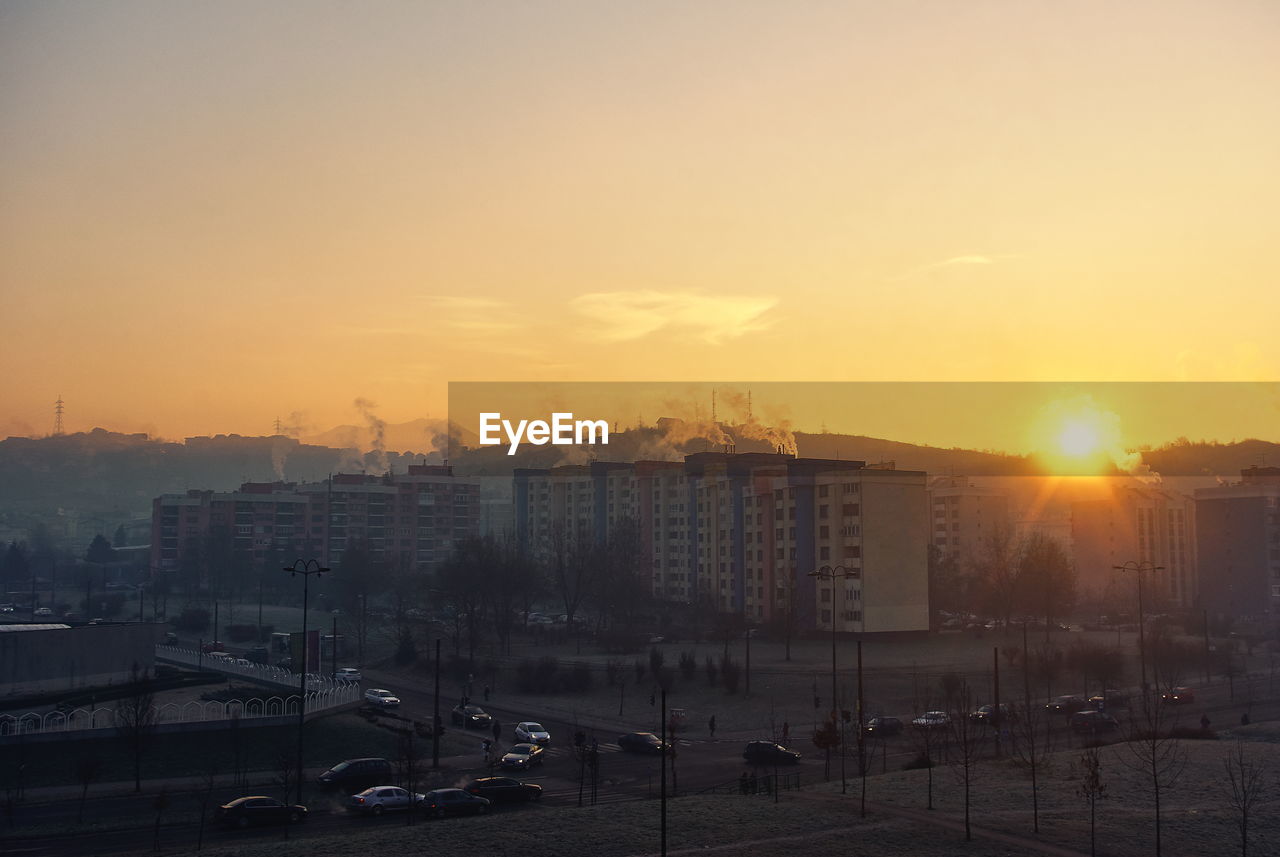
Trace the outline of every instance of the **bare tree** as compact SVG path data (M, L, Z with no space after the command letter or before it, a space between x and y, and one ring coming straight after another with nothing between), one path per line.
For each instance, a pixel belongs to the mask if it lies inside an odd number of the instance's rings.
M1237 740L1229 750L1223 763L1227 778L1226 785L1228 790L1227 797L1230 804L1239 814L1239 824L1241 848L1241 857L1247 857L1248 849L1248 829L1251 812L1257 803L1263 798L1265 791L1264 766L1258 761L1250 757L1246 750L1245 741Z
M131 666L130 683L131 693L117 704L115 715L117 733L124 739L133 757L135 778L135 793L141 792L141 769L144 753L149 747L157 726L154 702L155 694L150 680L135 661Z
M947 725L953 753L950 757L952 768L964 787L965 841L972 841L971 824L971 789L975 764L984 750L987 729L984 723L974 721L969 715L972 704L971 694L967 682L962 677L955 698L958 704L952 711L950 721Z
M554 526L550 534L550 554L548 558L549 578L565 609L567 627L572 631L576 613L593 589L598 558L596 549L585 531L575 530L569 523L560 523Z
M197 842L197 851L202 849L208 809L211 801L217 774L217 764L213 756L207 756L201 770L201 782L202 788L198 796L200 808Z
M1140 705L1132 735L1126 745L1130 753L1122 758L1129 767L1143 776L1147 783L1147 789L1152 796L1155 831L1156 857L1162 857L1162 832L1161 801L1164 793L1175 785L1185 768L1187 760L1185 751L1175 734L1176 717L1171 719L1167 716L1158 696L1144 692L1141 696Z
M1007 628L1018 598L1019 586L1019 547L1012 531L1007 528L998 528L982 541L978 552L971 562L973 576L979 583L985 605L991 612L1003 619Z
M415 721L412 725L399 731L398 735L396 760L400 781L410 794L411 805L417 788L423 777L422 765L427 744L416 739L420 725ZM417 812L412 809L406 815L406 825L412 825Z
M160 833L163 815L170 805L170 799L164 787L162 787L160 791L153 799L152 806L156 813L153 831L153 851L160 851Z
M77 756L76 761L76 778L82 788L80 797L77 821L83 822L85 805L87 798L87 794L91 785L98 780L102 772L102 762L100 757L97 753L90 751Z
M1076 599L1076 582L1073 566L1060 542L1043 534L1033 533L1018 546L1017 587L1017 601L1027 613L1044 615L1046 640L1056 617L1071 613Z
M1090 857L1096 856L1096 808L1098 800L1106 798L1106 787L1101 778L1101 752L1099 746L1095 745L1084 749L1078 763L1078 771L1080 782L1077 788L1077 794L1088 802L1090 815Z

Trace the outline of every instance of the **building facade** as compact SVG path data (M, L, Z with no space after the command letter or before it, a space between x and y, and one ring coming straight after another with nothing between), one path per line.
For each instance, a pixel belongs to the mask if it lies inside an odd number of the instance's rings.
M349 541L367 541L374 559L431 572L451 554L455 541L480 534L481 515L478 480L456 477L449 466L411 465L407 473L378 476L340 473L321 483L246 483L234 492L189 491L184 495L163 495L153 501L151 563L157 570L177 569L212 536L226 541L234 554L262 564L269 556L314 557L329 567L338 562Z
M739 613L757 624L785 619L801 629L852 632L924 631L928 628L927 554L930 535L925 473L866 467L864 462L796 458L787 454L707 452L687 456L683 462L643 461L628 464L597 462L590 465L516 471L514 482L517 539L536 556L551 550L559 538L599 544L626 521L638 528L655 598L672 602L705 604L720 612ZM810 575L824 568L844 576L835 581Z
M1200 605L1218 619L1251 619L1272 626L1280 624L1280 467L1253 467L1243 470L1239 483L1195 490Z

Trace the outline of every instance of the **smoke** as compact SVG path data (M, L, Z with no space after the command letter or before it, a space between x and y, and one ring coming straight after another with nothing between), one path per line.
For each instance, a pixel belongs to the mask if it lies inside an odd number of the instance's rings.
M789 419L785 415L785 411L780 409L769 409L770 425L763 423L757 418L755 408L748 395L732 389L718 391L720 400L738 422L733 425L734 432L743 439L760 440L768 442L772 450L781 450L792 455L798 455L798 449Z
M371 444L378 470L382 472L388 471L388 458L385 448L386 423L372 412L378 405L364 398L356 398L352 404L366 422L371 434Z
M286 481L284 466L290 452L295 444L284 437L278 436L272 439L271 450L272 465L276 480L282 482Z
M286 419L280 421L278 434L296 439L313 432L314 428L308 421L305 411L292 411Z

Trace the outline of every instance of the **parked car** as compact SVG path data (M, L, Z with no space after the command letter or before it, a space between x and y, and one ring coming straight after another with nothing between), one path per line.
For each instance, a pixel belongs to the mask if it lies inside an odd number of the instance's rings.
M479 706L469 704L465 705L460 704L452 709L451 718L454 725L469 728L491 728L493 717L482 710Z
M234 658L231 663L235 666L243 668L252 668L255 664L247 658L240 657L242 658Z
M225 645L220 641L207 641L202 644L201 651L207 654L214 652L225 652Z
M395 771L391 762L382 758L361 758L343 761L321 774L317 780L323 790L341 789L350 794L362 789L395 779Z
M657 755L663 752L669 745L661 740L658 736L648 732L638 732L620 735L617 740L617 744L621 750L628 752Z
M410 809L420 804L425 796L421 794L413 794L402 788L394 786L373 786L351 796L347 807L350 812L379 816L388 811L401 811Z
M218 820L225 824L242 828L252 825L263 824L296 823L305 820L308 812L306 806L285 804L274 798L266 796L246 796L231 801L219 807Z
M1196 698L1194 690L1192 688L1184 686L1179 686L1173 688L1169 691L1162 694L1162 702L1169 704L1186 704L1195 702Z
M514 802L524 802L540 800L543 792L542 786L534 783L524 783L510 777L486 777L469 782L463 789L469 793L488 799L493 803Z
M512 746L507 753L502 756L499 763L501 767L508 769L526 770L542 762L545 751L540 745L528 743L521 743Z
M206 661L212 664L231 664L235 659L231 654L220 651L212 651L206 653Z
M341 668L336 671L335 679L340 682L359 682L363 680L362 674L359 669L351 668Z
M1072 714L1069 723L1073 731L1083 734L1096 734L1102 732L1119 730L1119 724L1115 717L1104 711L1094 710L1083 710Z
M748 743L744 749L743 758L747 761L754 764L795 764L799 762L802 754L771 741L753 741Z
M53 609L46 607L41 607L34 610L33 616L48 617L53 616Z
M367 690L364 695L365 701L377 707L385 708L398 707L400 704L400 699L389 690L376 688Z
M549 732L540 724L536 722L526 721L517 724L514 733L516 738L521 741L545 746L550 744L551 738Z
M864 733L874 735L883 735L888 736L900 734L903 728L903 723L898 717L878 716L872 718L864 724L863 729Z
M1051 714L1069 716L1079 711L1090 709L1088 701L1080 696L1072 695L1057 696L1044 706L1044 710Z
M922 715L913 719L911 724L915 727L921 729L940 729L949 726L951 722L951 717L944 711L935 710L931 711L927 711Z
M488 799L457 788L437 789L426 794L421 805L424 812L433 817L441 817L470 814L482 814L488 811L491 803Z

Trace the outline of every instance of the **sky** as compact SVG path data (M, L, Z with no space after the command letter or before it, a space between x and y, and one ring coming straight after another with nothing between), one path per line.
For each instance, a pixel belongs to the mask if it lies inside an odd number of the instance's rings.
M449 381L1280 381L1279 247L1280 6L1264 0L1089 2L641 2L65 2L0 0L0 436L51 432L55 398L65 399L68 432L99 426L171 437L226 432L269 434L277 416L319 428L362 421L358 399L389 423L445 415ZM1229 413L1203 430L1206 436L1239 436Z

